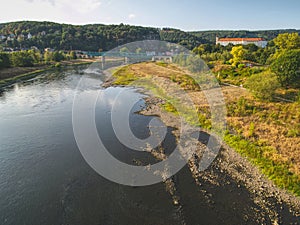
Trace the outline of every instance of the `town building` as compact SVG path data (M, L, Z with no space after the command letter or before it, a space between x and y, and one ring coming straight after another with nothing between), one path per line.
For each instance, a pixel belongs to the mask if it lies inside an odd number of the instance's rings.
M222 38L216 37L216 44L219 44L223 46L226 46L230 44L237 45L243 45L254 44L259 47L265 48L267 46L268 42L262 38Z
M54 52L55 50L51 48L45 48L44 51L47 52Z

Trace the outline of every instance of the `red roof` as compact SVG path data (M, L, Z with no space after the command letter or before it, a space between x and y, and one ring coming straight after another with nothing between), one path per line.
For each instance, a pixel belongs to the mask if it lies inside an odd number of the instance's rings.
M264 41L264 39L262 38L220 38L219 41L226 42L233 42L244 41L253 42L260 41Z

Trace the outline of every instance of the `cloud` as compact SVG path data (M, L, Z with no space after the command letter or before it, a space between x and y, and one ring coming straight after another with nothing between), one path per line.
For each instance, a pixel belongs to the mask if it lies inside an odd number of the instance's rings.
M39 3L43 2L45 3L49 3L53 6L55 6L59 9L67 9L67 10L84 14L85 13L87 13L96 9L101 5L101 1L99 0L25 0L26 2L33 3Z
M4 22L15 21L29 20L42 21L50 21L62 23L83 24L99 22L101 16L105 16L110 14L104 10L105 7L105 2L102 0L15 0L13 1L8 1L7 0L5 4L1 4L1 10L0 23ZM100 14L101 11L104 11L104 13ZM6 0L0 0L1 2Z
M137 16L134 14L129 14L128 17L129 19L133 19Z
M52 4L53 5L55 5L55 1L57 0L24 0L30 3L39 2L48 2Z
M92 11L97 9L101 4L101 1L99 0L75 0L77 1L71 0L53 0L62 7L67 7L67 8L78 12L84 14Z

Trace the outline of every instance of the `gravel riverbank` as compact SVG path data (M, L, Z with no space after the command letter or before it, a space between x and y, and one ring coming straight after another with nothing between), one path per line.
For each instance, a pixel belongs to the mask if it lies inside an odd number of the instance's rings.
M211 219L211 224L217 224L222 221L225 224L300 224L300 199L277 187L269 180L254 166L246 159L241 156L235 151L223 143L220 152L208 169L199 173L197 169L198 160L201 156L201 153L208 141L210 134L204 131L199 128L200 135L199 140L199 156L188 161L188 167L190 174L195 185L194 191L198 192L194 200L186 197L188 194L182 184L182 179L176 179L177 175L165 182L167 192L169 192L174 202L174 207L178 207L181 217L185 218L186 224L192 224L193 219L186 219L201 215ZM175 127L174 134L179 139L179 132L178 117L174 114L163 111L161 105L164 101L152 95L148 91L144 91L149 95L145 99L147 107L140 113L144 115L152 115L159 116L166 126ZM113 83L113 77L111 77L102 85L109 88ZM199 201L198 208L188 206L190 201ZM162 159L166 157L162 151L158 154L154 152L154 157Z

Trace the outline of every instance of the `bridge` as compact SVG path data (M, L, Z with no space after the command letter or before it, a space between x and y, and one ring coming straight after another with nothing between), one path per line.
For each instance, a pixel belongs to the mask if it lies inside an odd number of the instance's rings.
M119 52L115 51L101 52L83 51L81 51L81 53L89 57L101 57L102 70L104 68L105 68L106 61L111 59L108 58L120 59L119 60L123 61L123 63L128 64L129 62L134 63L151 60L154 61L161 61L170 62L171 64L173 57L171 56L161 55L157 55L142 53Z
M153 57L144 53L138 53L120 52L115 52L111 51L105 52L96 52L86 51L82 51L83 54L88 56L91 57L98 57L102 56L111 57L125 57L132 58L136 59L147 58L151 59Z

